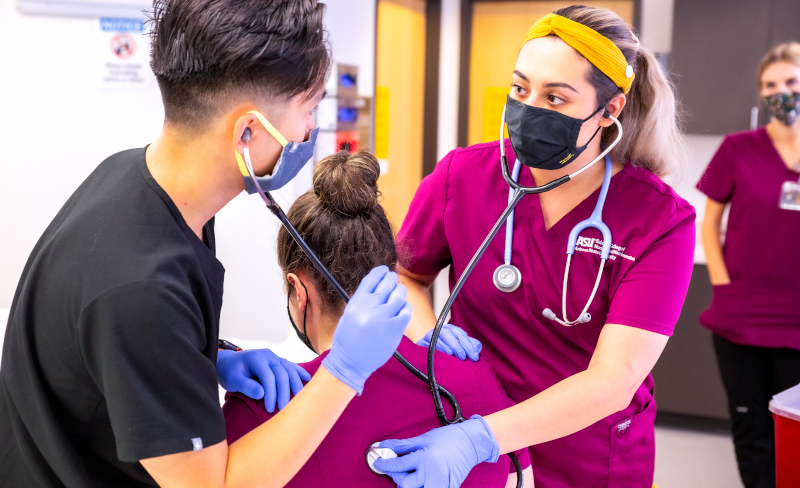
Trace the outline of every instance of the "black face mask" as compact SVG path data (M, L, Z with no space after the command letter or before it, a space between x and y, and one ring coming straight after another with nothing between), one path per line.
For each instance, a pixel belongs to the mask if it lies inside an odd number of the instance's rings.
M578 158L599 131L600 126L583 147L577 147L577 140L583 123L595 116L604 106L600 107L586 119L576 119L552 110L529 106L508 96L505 116L510 140L516 157L525 165L534 168L549 170L559 169Z
M311 344L306 332L306 319L308 304L306 304L306 308L304 309L303 324L303 331L302 333L293 321L289 307L290 294L287 294L287 311L291 324L297 335L304 344L311 350L317 355L317 353ZM307 299L307 303L308 301L308 293L307 289L301 280L300 283L303 287L306 293Z

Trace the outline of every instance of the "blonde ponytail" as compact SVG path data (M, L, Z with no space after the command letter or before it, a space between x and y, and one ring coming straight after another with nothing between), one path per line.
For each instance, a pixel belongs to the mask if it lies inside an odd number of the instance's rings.
M611 152L612 159L649 170L661 177L680 171L685 167L688 155L685 138L679 126L680 112L673 86L653 54L641 45L629 26L615 13L609 9L580 6L574 6L556 10L556 14L590 27L613 42L622 52L634 70L635 78L630 91L626 96L626 105L618 117L624 132L622 140ZM588 81L596 88L598 105L606 103L621 90L604 74L597 68L592 66ZM615 125L603 131L603 142L609 144L615 139L617 130Z

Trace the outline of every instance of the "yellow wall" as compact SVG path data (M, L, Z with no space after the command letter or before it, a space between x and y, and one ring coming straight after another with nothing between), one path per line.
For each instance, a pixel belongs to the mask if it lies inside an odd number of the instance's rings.
M376 84L388 100L388 142L385 151L389 172L379 178L379 187L383 195L382 203L396 231L399 227L408 210L412 198L422 178L422 152L425 64L425 0L378 0ZM386 105L376 101L376 123L382 117L386 117ZM382 141L376 140L376 150L381 146Z
M499 88L504 87L506 95L510 90L513 70L517 56L528 30L540 17L557 9L575 4L569 1L531 1L483 2L477 1L474 6L473 16L470 73L468 141L469 145L499 139L500 112L494 115L485 112L485 101L488 96L490 105L502 107L505 97ZM633 0L611 0L609 1L580 1L583 5L608 8L614 11L629 23L633 23Z

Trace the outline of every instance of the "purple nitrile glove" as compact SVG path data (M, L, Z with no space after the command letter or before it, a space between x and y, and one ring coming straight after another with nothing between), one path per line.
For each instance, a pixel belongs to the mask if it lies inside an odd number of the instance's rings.
M478 361L482 346L481 342L476 339L469 337L465 331L455 325L449 324L444 324L440 332L439 338L436 345L436 349L464 361L468 356L471 361ZM431 330L415 344L425 347L429 347L433 331Z
M391 459L379 459L375 461L374 467L387 473L400 488L458 488L474 466L482 462L496 462L499 456L499 445L485 420L480 415L473 415L470 420L460 423L434 429L420 436L405 440L388 440L380 443L380 447L390 449L397 454L411 453L404 456Z
M411 318L411 306L406 299L406 288L398 282L398 275L385 266L379 266L370 271L363 279L346 307L334 333L332 346L328 355L323 359L322 364L328 372L353 389L360 395L366 380L373 372L385 364L396 350Z
M291 394L297 395L303 387L303 381L308 381L312 378L302 367L292 362L277 356L269 348L243 351L222 350L218 352L217 363L217 372L220 385L229 392L240 392L245 395L256 400L264 398L266 410L271 413L275 411L276 399L278 408L282 409L288 404Z

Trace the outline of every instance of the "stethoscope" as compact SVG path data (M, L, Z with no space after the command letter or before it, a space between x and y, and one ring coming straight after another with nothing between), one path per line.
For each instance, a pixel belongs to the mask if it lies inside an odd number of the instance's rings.
M392 356L419 379L429 385L437 415L444 426L460 423L466 420L462 414L460 405L452 393L437 383L435 376L435 352L441 330L459 292L502 225L508 218L524 195L542 193L553 189L565 183L586 170L608 154L620 142L622 135L622 127L617 119L609 115L618 128L618 135L614 142L594 160L575 172L564 176L538 187L525 187L517 184L519 169L513 179L510 175L504 149L505 108L504 106L501 122L501 139L500 144L502 173L510 187L509 204L491 230L457 281L448 299L438 317L430 339L427 361L427 375L415 367L396 351ZM249 128L244 131L242 139L244 143L244 160L251 180L268 209L276 216L314 266L345 302L349 302L350 297L314 253L289 221L285 214L269 193L262 190L255 177L250 158L249 150L250 132ZM599 218L605 198L605 192L601 192L601 198L591 218L575 227L570 236L571 246L568 246L568 254L574 251L574 244L580 231L588 227L597 227L597 223L592 219L597 213L598 217L597 221L602 224ZM377 474L386 474L374 468L373 463L378 457L396 457L396 454L387 449L379 449L377 442L367 448L366 461L370 470ZM517 488L523 488L522 468L514 452L508 454L515 468L517 476ZM443 394L453 408L454 414L452 419L448 419L441 400ZM607 228L604 234L604 250L611 245L610 233ZM608 158L604 186L607 192L606 180L611 178ZM592 299L599 283L599 274L592 296ZM566 271L568 276L570 258L569 256ZM566 296L566 278L563 295ZM603 266L608 255L606 250ZM510 266L510 252L507 262ZM588 315L584 312L580 317Z
M611 179L612 167L611 157L607 154L610 148L599 157L605 157L605 166L604 177L597 203L589 219L582 221L573 228L568 238L567 261L562 292L562 312L563 320L559 319L551 309L547 308L543 310L544 317L557 322L565 326L569 326L590 321L592 317L587 311L593 300L599 286L605 264L609 257L612 241L610 229L602 220L602 213ZM595 228L603 234L603 245L601 251L601 263L595 283L589 299L581 313L576 320L571 321L567 319L566 301L570 264L580 232L588 228ZM515 291L521 283L522 277L518 268L511 263L512 255L514 208L512 209L506 222L506 231L504 253L504 263L495 270L493 277L493 281L498 290L508 293ZM512 180L517 184L522 163L517 159L512 172ZM512 186L509 190L509 205L513 201L515 190ZM505 158L504 145L501 144L501 157ZM599 158L580 170L582 171L597 161ZM620 134L611 148L615 145L621 136L621 129ZM575 176L577 172L569 176Z
M517 183L509 172L507 159L505 153L505 106L501 119L500 148L502 173L512 192L507 206L457 280L438 318L432 333L427 366L429 382L434 403L440 419L446 419L435 377L435 344L456 298L463 287L465 282L492 241L524 195L539 194L553 189L567 182L587 170L601 159L605 158L608 154L621 140L623 129L617 118L607 115L616 124L618 131L617 137L610 146L604 149L597 158L576 171L538 187L525 187ZM581 223L572 230L567 251L568 257L566 272L568 274L571 255L574 251L578 233L587 227L597 227L601 222L599 216L601 214L607 188L606 180L610 180L610 159L606 159L605 189L591 218ZM601 230L605 238L603 249L603 266L610 250L611 242L610 232L606 226L605 231ZM558 320L552 312L546 309L544 313L546 318ZM584 311L577 320L588 321L588 314ZM562 295L565 310L566 278ZM592 297L598 286L601 274L599 274ZM565 320L564 324L570 323Z
M338 282L310 248L269 192L265 192L258 183L253 170L249 150L249 142L251 138L250 128L246 128L242 137L244 144L244 162L248 172L248 176L267 207L279 220L312 264L345 302L349 303L350 297ZM466 420L463 415L459 403L453 394L444 387L435 382L431 383L430 377L414 366L396 350L392 356L420 380L430 385L432 389L436 392L435 397L439 402L437 409L437 416L444 425L460 423ZM378 457L388 458L397 456L391 450L378 448L378 442L367 447L366 456L367 465L372 472L381 475L386 475L372 465ZM517 488L522 488L523 484L522 469L517 457L512 453L508 453L516 469L518 481ZM453 419L448 419L441 405L440 395L444 396L453 407L454 415ZM429 349L429 356L433 354L438 338L438 330L430 340L434 347Z

